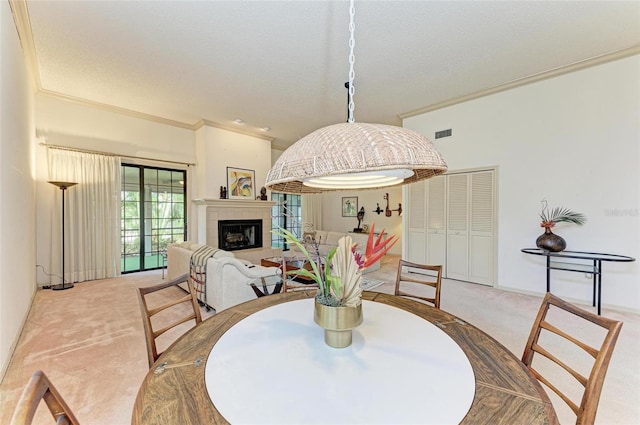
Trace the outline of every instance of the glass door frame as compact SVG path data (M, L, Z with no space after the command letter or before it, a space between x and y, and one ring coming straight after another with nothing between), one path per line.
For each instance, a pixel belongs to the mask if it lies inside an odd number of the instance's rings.
M122 211L121 224L121 274L165 268L166 264L166 245L185 241L187 231L187 170L137 164L123 163L122 170L121 207ZM135 202L137 206L137 217L126 216L127 203ZM125 173L127 169L137 170L137 176L131 178L129 183ZM138 195L136 200L127 200L126 192L133 192ZM127 252L127 244L131 244L133 238L134 251ZM128 265L126 260L138 257L134 264ZM124 190L136 183L137 190ZM159 210L161 206L164 210L164 215L160 217ZM160 228L160 224L169 221L169 226L164 225ZM176 187L182 187L182 191L175 191ZM136 240L139 248L135 250ZM132 222L134 226L126 226ZM167 178L168 182L160 181ZM133 228L133 237L130 233Z

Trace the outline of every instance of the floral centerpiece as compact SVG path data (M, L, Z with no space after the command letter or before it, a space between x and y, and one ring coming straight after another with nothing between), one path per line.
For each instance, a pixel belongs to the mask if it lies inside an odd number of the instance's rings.
M586 217L582 214L566 208L556 207L549 211L547 200L542 200L542 210L540 214L541 221L540 226L545 229L545 233L537 238L536 243L537 247L546 251L559 252L566 248L566 242L562 237L551 232L551 229L558 223L566 222L579 225L583 225L586 221Z
M362 271L377 261L390 250L397 240L395 235L384 240L384 228L376 238L374 234L375 225L371 225L364 256L357 251L357 246L350 236L344 236L338 242L338 246L330 250L324 262L319 252L317 242L313 240L309 242L313 249L309 251L301 241L290 232L285 229L280 229L274 233L284 238L289 244L297 247L307 258L311 267L311 271L303 268L296 270L288 270L286 274L300 275L311 279L317 283L318 289L315 299L314 320L325 329L325 340L328 345L337 348L343 348L351 344L351 330L362 322L361 299L362 290L361 286L362 278Z

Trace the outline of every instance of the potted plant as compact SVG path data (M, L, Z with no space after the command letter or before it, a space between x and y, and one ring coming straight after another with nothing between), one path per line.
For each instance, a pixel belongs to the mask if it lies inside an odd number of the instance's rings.
M558 223L565 222L582 225L586 222L586 217L582 214L566 208L556 207L549 211L547 201L542 199L542 210L540 214L541 222L540 226L544 228L545 232L536 239L536 246L541 249L546 251L555 252L563 251L566 247L566 241L560 236L550 231Z
M300 275L314 280L318 285L318 291L315 298L314 320L317 324L325 329L325 342L335 348L343 348L349 346L352 340L352 329L356 327L362 323L362 312L361 293L362 271L377 261L390 250L397 240L395 235L384 240L384 228L374 241L374 224L370 230L364 257L356 251L356 246L350 236L344 236L338 242L338 246L330 251L324 261L321 257L316 244L314 253L310 253L301 241L285 228L273 232L285 239L291 245L295 245L307 258L311 266L311 271L303 268L296 270L288 270L287 274Z

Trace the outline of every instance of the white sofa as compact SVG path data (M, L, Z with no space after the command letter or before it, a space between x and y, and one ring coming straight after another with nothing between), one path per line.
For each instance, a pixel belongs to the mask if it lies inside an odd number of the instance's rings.
M255 283L261 288L263 279L271 287L281 280L281 276L277 273L279 269L275 267L264 267L246 260L237 258L233 252L219 250L206 262L206 304L218 312L243 302L255 299L257 296L250 283ZM167 279L173 279L185 273L190 274L191 254L204 245L186 241L184 243L168 245L167 250ZM277 256L280 252L276 250L272 253Z
M315 232L310 232L318 244L318 250L321 256L325 257L331 249L337 247L339 239L346 235L351 236L353 242L357 244L356 251L363 255L366 250L366 246L368 239L368 233L353 233L317 230L313 231ZM380 269L380 259L363 271L366 273ZM299 257L303 255L295 246L290 247L289 256L294 256ZM313 246L311 243L307 243L304 247L313 255L314 253Z

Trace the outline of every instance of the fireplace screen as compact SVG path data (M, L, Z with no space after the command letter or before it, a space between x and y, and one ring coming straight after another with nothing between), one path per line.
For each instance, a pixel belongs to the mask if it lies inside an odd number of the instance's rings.
M255 248L262 248L262 220L220 220L218 223L218 247L227 251L239 250Z

